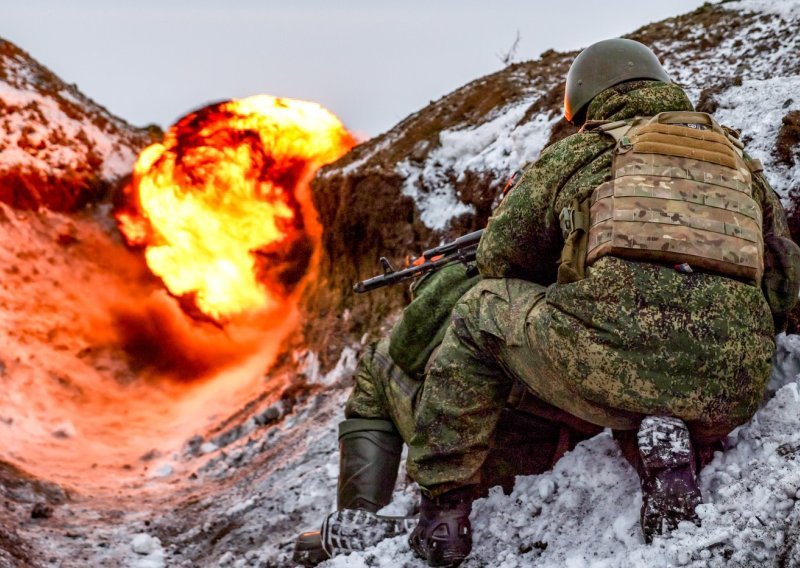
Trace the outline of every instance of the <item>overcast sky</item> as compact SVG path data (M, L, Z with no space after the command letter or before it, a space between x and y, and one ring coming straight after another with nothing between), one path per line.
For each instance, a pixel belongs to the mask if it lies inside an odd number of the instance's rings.
M272 0L113 0L0 0L0 36L15 43L68 82L77 84L84 93L133 124L157 123L167 127L186 112L210 102L262 93L318 101L336 113L350 129L365 137L380 133L429 102L478 77L502 68L501 56L509 51L519 30L520 39L516 60L532 59L547 49L565 50L582 48L598 40L627 33L645 24L689 11L704 3L700 0L527 1L407 0L392 3L375 0L300 0L280 2Z

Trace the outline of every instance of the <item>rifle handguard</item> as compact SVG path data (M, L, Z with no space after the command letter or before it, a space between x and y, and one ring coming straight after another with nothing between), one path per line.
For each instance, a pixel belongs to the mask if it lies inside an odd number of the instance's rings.
M455 262L460 262L466 264L475 260L479 242L484 230L482 229L460 237L450 242L425 251L422 255L423 261L422 263L399 270L392 269L391 265L385 257L381 257L381 263L384 268L384 273L356 283L353 288L355 293L365 293L386 286L402 282L430 272L435 271Z

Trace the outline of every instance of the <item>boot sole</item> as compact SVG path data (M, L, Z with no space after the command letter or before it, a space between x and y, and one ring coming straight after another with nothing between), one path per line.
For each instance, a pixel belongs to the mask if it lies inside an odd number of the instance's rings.
M345 509L330 514L323 523L321 531L322 548L331 556L363 550L384 540L411 532L416 525L417 517L391 517L378 515L364 510Z

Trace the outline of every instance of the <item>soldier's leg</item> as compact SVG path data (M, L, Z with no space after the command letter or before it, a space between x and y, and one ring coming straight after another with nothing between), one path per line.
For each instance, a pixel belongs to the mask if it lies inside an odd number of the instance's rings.
M497 296L492 290L500 281L484 280L462 297L453 310L452 320L441 345L429 368L416 409L416 428L410 443L408 466L409 472L430 498L453 489L477 485L480 481L480 469L489 451L496 425L507 400L513 381L504 371L494 356L498 351L504 335L491 314L498 306Z
M497 355L510 346L521 346L524 342L524 318L526 310L544 298L543 287L524 304L512 305L505 301L504 280L484 280L464 296L454 308L451 324L427 374L416 412L416 430L409 446L408 470L423 490L419 522L409 540L412 549L432 566L458 565L471 551L471 530L469 515L475 489L481 481L481 469L490 451L497 424L508 399L514 379L505 372Z
M355 385L348 400L345 411L346 420L339 424L340 465L337 492L337 510L360 510L374 513L389 503L397 477L403 441L393 417L403 414L400 408L391 408L390 399L395 407L403 406L402 398L394 394L389 398L388 377L392 369L388 362L388 339L368 346L358 363L355 379ZM325 542L320 531L302 533L296 542L293 558L296 563L311 567L330 558L335 552L331 544ZM341 519L343 525L358 524L357 531L365 529L362 519ZM400 426L407 430L408 417ZM344 535L338 535L337 540L347 540Z

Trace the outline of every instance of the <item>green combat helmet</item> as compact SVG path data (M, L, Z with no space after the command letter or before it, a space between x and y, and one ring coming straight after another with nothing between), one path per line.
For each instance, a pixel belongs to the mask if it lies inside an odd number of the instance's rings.
M579 126L583 121L584 109L593 98L608 88L623 82L638 79L650 79L668 83L672 82L656 56L648 47L634 40L616 38L598 42L583 50L572 63L567 76L564 106L564 113L566 120Z

